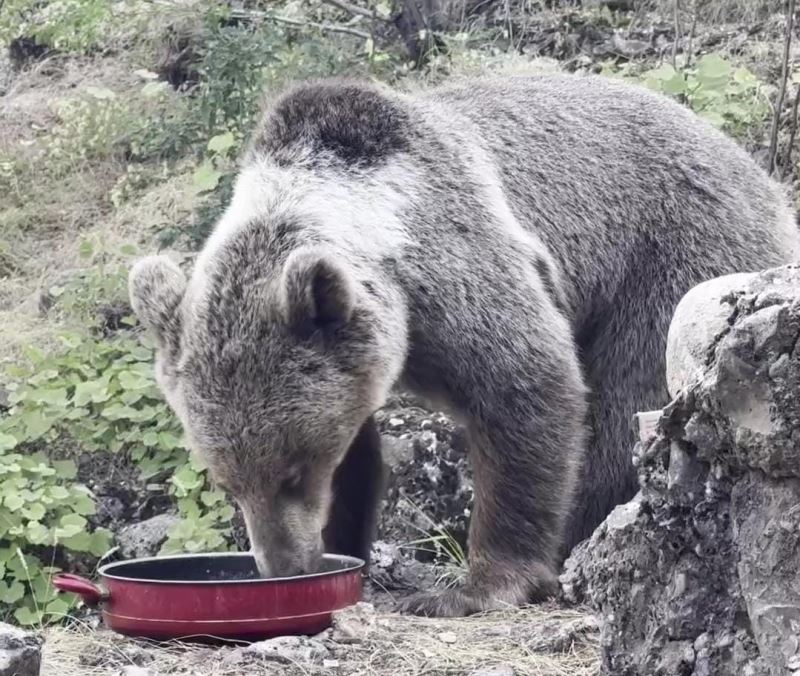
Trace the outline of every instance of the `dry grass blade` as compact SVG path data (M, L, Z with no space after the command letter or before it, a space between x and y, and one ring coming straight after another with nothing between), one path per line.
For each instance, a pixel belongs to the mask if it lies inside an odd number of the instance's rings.
M358 643L345 645L328 640L327 644L338 666L305 663L284 664L262 658L242 659L242 651L232 647L209 647L173 644L158 645L122 638L104 630L94 631L85 628L53 629L48 632L42 676L111 676L127 665L140 664L160 675L203 676L293 676L303 674L347 674L401 676L466 674L478 668L504 664L512 666L518 676L593 676L598 673L599 665L596 625L590 616L578 610L567 610L553 606L538 606L455 619L438 619L378 613L376 622Z

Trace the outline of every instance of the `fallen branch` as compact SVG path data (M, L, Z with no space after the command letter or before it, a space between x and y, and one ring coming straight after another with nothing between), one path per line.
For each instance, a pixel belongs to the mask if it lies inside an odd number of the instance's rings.
M321 0L324 2L353 15L361 16L386 22L390 22L391 18L378 13L374 10L367 9L359 6L353 5L343 0Z
M777 168L777 149L781 115L786 93L788 77L790 54L794 22L795 6L795 0L789 0L788 5L788 13L785 37L781 73L781 81L778 96L774 110L771 128L768 161L768 172L771 176Z
M314 28L326 32L345 34L360 38L365 40L371 37L369 33L351 27L338 24L320 23L295 19L257 10L246 10L236 9L231 11L231 17L243 20L255 21L258 20L269 21L299 28Z

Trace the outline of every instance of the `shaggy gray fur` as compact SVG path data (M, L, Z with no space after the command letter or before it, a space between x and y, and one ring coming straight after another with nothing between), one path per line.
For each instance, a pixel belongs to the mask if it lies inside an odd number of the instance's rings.
M587 536L614 506L630 498L637 488L630 455L632 413L666 404L664 344L672 311L683 293L705 278L778 265L796 258L800 249L795 221L781 190L734 143L683 108L651 92L599 77L542 76L474 81L408 96L353 83L313 82L289 92L268 112L245 161L245 171L296 171L291 200L278 192L261 209L219 227L189 284L162 258L145 259L131 274L133 308L160 340L158 377L198 451L208 459L213 475L241 502L261 571L282 574L310 569L327 546L364 556L369 547L379 472L378 440L370 417L396 381L448 408L468 429L475 476L475 502L470 531L470 574L462 589L421 594L406 605L411 612L453 616L541 598L552 592L562 554ZM299 207L319 189L320 180L348 198L315 218ZM245 202L251 182L233 199Z

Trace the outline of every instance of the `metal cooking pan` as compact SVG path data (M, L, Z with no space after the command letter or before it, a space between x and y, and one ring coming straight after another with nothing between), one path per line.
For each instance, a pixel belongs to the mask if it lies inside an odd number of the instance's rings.
M122 634L159 640L182 638L213 638L225 640L256 641L280 635L319 633L330 625L332 612L356 603L362 599L362 570L365 561L353 557L325 554L320 572L296 577L260 579L253 556L245 553L183 555L136 559L103 565L98 572L99 584L77 575L62 573L54 576L53 583L58 590L79 594L88 606L100 606L105 624L111 629Z

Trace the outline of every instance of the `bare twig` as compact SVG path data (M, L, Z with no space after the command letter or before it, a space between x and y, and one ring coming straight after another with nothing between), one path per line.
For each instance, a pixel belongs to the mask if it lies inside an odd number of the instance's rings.
M672 65L675 70L677 70L677 59L678 45L681 37L680 20L680 10L681 12L680 0L673 0L674 12L674 39L672 51Z
M786 92L788 77L790 54L793 30L795 9L795 0L788 0L788 12L781 71L781 81L778 96L773 113L770 137L770 141L768 159L768 170L769 174L773 174L776 169L778 136L779 132L781 115Z
M796 90L792 108L790 127L790 135L784 159L783 170L784 175L788 175L791 169L792 153L796 137L798 122L798 111L800 108L800 83Z
M693 55L693 44L696 33L697 21L697 0L693 0L691 12L692 12L692 20L688 39L688 43L685 67L687 69L690 67Z
M372 19L375 19L387 22L391 21L391 18L378 13L376 10L372 10L348 3L343 0L322 0L324 2L353 15L361 16Z
M370 34L360 30L339 24L321 23L299 20L270 13L253 10L246 10L236 9L231 12L231 16L238 19L249 20L253 21L258 20L269 21L299 28L314 28L326 32L345 34L364 39L370 38Z

